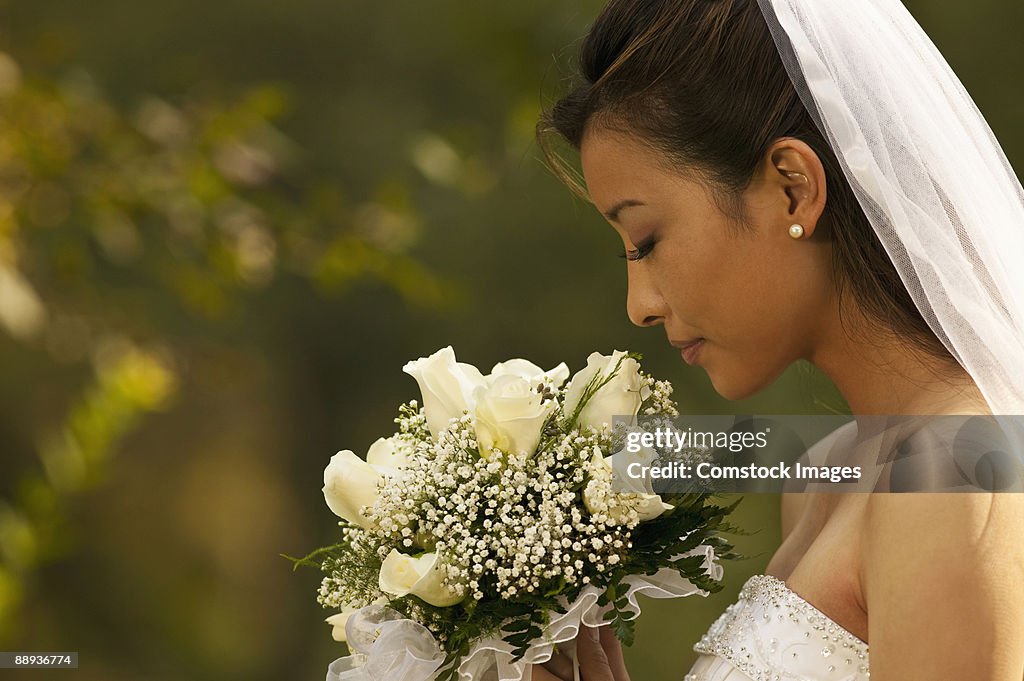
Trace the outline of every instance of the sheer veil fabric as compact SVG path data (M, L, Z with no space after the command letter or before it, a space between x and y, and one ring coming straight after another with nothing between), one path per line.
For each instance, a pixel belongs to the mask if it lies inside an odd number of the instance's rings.
M831 144L860 203L915 302L934 332L972 377L995 415L1024 414L1024 233L1024 191L992 131L961 82L907 9L897 0L758 0L787 70L804 103Z

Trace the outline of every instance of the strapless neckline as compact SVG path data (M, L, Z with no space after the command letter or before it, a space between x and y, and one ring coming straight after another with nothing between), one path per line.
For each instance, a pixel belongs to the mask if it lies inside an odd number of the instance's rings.
M868 643L864 641L791 589L784 580L775 576L766 574L753 575L745 584L744 588L749 588L751 596L756 597L762 591L778 590L783 592L784 596L795 600L805 608L812 611L838 631L842 632L851 643L855 643L867 651Z
M733 677L720 666L723 661L747 677L759 681L806 679L845 681L863 681L869 678L868 663L868 644L840 625L794 591L781 579L772 575L755 574L745 582L736 601L728 607L693 647L702 657L683 681L733 681ZM721 658L717 664L711 660Z

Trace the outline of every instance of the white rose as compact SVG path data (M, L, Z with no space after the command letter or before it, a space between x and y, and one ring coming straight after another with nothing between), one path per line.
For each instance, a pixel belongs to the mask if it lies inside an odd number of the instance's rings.
M399 445L397 438L393 436L386 438L380 438L372 444L368 450L366 459L367 463L380 468L401 469L405 467L408 461L407 454Z
M393 549L382 563L379 575L379 588L384 592L398 597L413 595L437 607L446 607L461 602L465 596L464 588L452 588L442 583L444 572L438 562L438 555L430 551L418 557L413 557Z
M335 641L342 642L346 642L346 625L349 618L356 610L346 610L325 619L325 622L332 626L332 637Z
M479 386L474 393L476 434L481 456L488 459L492 457L492 450L497 449L503 452L533 454L540 440L543 423L556 406L552 399L543 404L541 395L534 390L531 381L514 374L505 374L494 377L487 385Z
M624 449L609 457L604 457L597 453L594 458L597 465L604 466L609 476L615 480L613 490L603 498L605 509L596 496L595 487L587 486L583 492L584 505L590 513L605 512L614 524L625 524L629 509L636 509L640 522L651 520L674 507L663 501L660 495L654 493L650 478L635 478L628 475L629 464L634 463L651 466L656 453L648 448L641 448L640 452L632 453Z
M349 450L342 450L333 456L324 471L324 484L323 491L326 503L334 514L352 523L368 529L374 527L374 522L360 512L363 506L373 506L379 496L379 487L387 478L395 475L398 469L405 465L404 453L396 448L393 438L380 438L370 448L366 462Z
M650 396L650 390L643 382L639 373L639 365L635 359L626 356L625 352L617 350L609 357L594 351L588 358L587 366L573 376L566 390L563 409L566 414L572 414L580 403L585 389L591 381L602 382L611 374L621 358L621 363L615 375L588 399L582 409L577 421L580 425L600 428L602 424L613 425L613 416L627 416L635 418L643 400Z
M554 388L560 387L570 374L567 365L563 362L546 372L538 366L525 359L516 358L495 364L487 378L489 380L506 375L518 376L533 384L540 382L548 383Z
M420 388L428 427L435 440L446 428L451 418L460 416L464 410L472 410L472 396L474 388L485 383L484 377L477 368L469 364L456 362L454 351L451 346L446 346L428 357L410 361L403 367L403 371L414 377Z

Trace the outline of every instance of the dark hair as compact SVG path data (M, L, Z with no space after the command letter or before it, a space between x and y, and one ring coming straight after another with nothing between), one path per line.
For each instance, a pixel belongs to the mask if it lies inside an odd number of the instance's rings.
M863 211L832 150L794 88L756 0L610 0L587 34L578 55L578 82L570 92L544 111L537 125L537 140L552 170L575 192L586 199L586 190L571 165L559 156L550 142L550 133L557 133L578 152L587 124L628 134L659 152L673 169L703 178L717 204L741 225L744 221L742 197L767 149L780 137L798 138L810 146L824 165L828 195L820 227L831 240L836 284L841 301L848 288L869 318L909 340L914 348L947 361L953 359L921 315Z

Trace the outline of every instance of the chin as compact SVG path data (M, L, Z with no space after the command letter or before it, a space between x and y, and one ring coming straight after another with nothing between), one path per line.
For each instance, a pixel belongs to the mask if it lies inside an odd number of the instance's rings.
M714 388L721 397L730 401L737 401L745 399L752 396L759 390L746 388L742 386L738 386L731 384L721 387L713 381Z
M713 373L709 371L708 375L716 392L725 399L732 401L742 400L754 396L772 382L763 376L743 375L724 375L717 373Z

